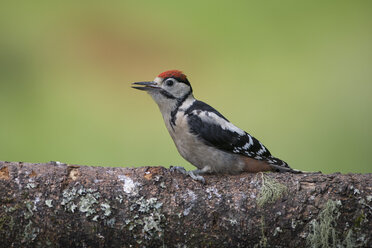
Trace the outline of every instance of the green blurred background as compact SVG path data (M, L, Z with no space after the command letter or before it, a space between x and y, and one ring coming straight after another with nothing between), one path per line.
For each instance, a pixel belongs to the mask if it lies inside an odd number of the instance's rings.
M161 72L170 69L183 69L193 86L195 96L215 107L235 124L261 140L273 154L285 160L294 168L310 171L337 172L372 172L370 157L372 143L372 1L270 1L131 1L86 1L80 4L69 1L3 1L0 6L0 160L15 161L43 162L52 160L78 164L108 166L180 165L192 168L178 153L166 129L157 107L148 95L130 88L131 82L151 80Z

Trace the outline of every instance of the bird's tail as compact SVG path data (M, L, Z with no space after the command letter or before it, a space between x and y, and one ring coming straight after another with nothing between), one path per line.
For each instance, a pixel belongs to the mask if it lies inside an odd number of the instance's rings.
M273 157L271 157L267 159L268 164L272 167L273 171L283 173L283 172L287 172L299 174L300 173L305 173L302 171L290 168L290 166L284 161L280 159Z

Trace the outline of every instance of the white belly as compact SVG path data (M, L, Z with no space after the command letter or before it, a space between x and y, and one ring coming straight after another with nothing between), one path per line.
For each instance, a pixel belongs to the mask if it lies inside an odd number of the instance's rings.
M199 169L203 169L204 168L211 172L224 173L237 173L242 171L244 165L239 159L239 155L234 154L223 151L213 147L205 145L198 137L190 132L186 118L184 118L183 112L178 112L176 120L176 125L171 126L169 121L165 120L166 125L169 132L178 150L182 157L195 166Z

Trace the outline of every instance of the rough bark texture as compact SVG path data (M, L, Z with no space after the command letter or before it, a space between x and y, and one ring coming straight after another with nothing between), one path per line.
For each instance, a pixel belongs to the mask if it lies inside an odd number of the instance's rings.
M97 167L69 165L56 162L37 164L9 162L0 162L0 247L7 247L338 247L372 247L371 235L372 229L371 215L372 211L372 174L290 174L262 173L231 176L205 176L207 183L204 185L176 172L160 167L122 168Z

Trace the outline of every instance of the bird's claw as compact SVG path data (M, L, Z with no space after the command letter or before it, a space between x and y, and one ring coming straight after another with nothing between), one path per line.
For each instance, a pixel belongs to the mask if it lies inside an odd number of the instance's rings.
M189 176L196 181L198 181L204 184L205 184L205 180L203 176L197 174L196 171L186 171L183 167L177 166L171 166L170 169L171 173L172 172L176 171L184 175Z
M171 172L175 172L175 171L185 175L187 175L187 171L182 167L180 166L170 166L170 170Z
M205 180L203 176L197 174L195 175L196 174L192 171L189 171L188 174L191 178L197 181L199 181L204 184L205 184Z

